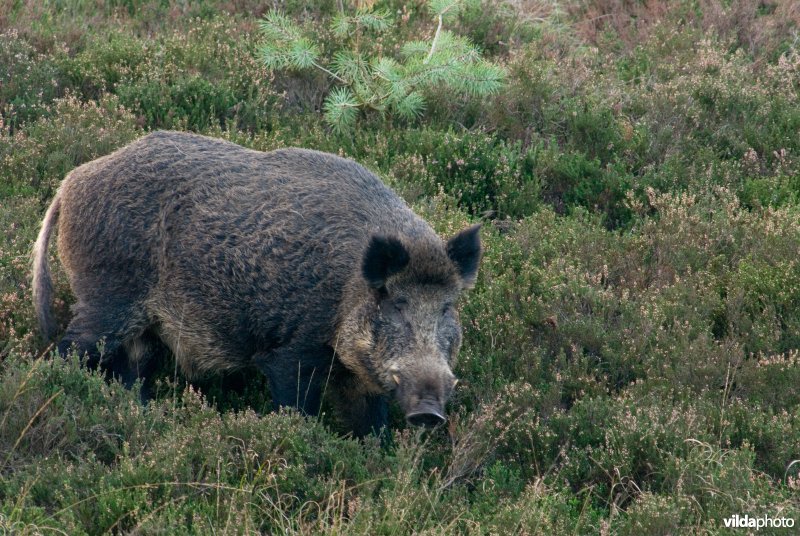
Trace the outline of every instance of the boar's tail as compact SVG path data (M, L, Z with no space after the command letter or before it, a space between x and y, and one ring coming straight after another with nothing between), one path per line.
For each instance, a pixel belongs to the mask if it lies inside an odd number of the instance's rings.
M48 246L50 237L58 218L61 202L60 195L57 195L47 211L40 231L33 249L33 277L32 282L33 302L42 338L48 341L55 335L56 328L50 305L53 293L52 279L48 259Z

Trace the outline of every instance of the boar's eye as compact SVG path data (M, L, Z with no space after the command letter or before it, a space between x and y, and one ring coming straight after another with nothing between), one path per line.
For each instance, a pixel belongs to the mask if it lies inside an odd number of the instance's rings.
M390 298L386 297L380 301L380 307L383 314L390 315L394 314L401 313L407 309L408 303L407 298Z
M407 308L408 304L408 300L405 298L400 297L402 298L398 298L393 301L393 306L396 310L401 312L405 310Z
M451 303L447 303L443 305L441 313L442 316L445 316L453 311L453 304Z

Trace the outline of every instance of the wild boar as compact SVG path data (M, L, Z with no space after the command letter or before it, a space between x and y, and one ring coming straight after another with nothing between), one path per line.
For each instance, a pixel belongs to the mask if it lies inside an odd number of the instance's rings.
M292 148L261 153L221 140L180 132L154 132L111 154L78 167L65 178L47 212L34 249L33 296L42 334L51 339L57 330L50 309L53 290L48 263L48 242L58 225L58 253L76 299L71 320L57 348L64 354L72 347L129 385L139 377L146 377L168 348L187 378L255 366L267 376L274 407L293 406L310 415L317 415L325 389L357 437L387 425L387 399L393 394L410 424L431 426L445 421L445 404L456 382L451 368L461 343L461 329L455 304L462 290L474 286L481 254L479 225L468 227L445 242L375 175L353 161L321 152Z

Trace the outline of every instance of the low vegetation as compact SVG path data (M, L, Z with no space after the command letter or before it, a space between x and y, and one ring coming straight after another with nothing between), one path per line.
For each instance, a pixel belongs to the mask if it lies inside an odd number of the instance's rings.
M0 0L0 534L239 533L719 534L732 515L800 520L800 42L800 6L789 0L746 1L470 0L444 21L446 30L478 48L484 61L503 69L503 88L489 94L432 83L414 88L425 106L412 113L386 113L360 106L351 128L330 128L330 100L338 87L321 70L268 69L261 21L274 5L249 0L62 2ZM308 420L292 412L271 413L266 381L245 374L188 384L165 362L154 401L143 407L133 393L80 366L79 356L53 360L37 334L30 293L30 250L45 208L65 173L156 128L196 131L261 150L295 145L343 154L373 169L444 235L481 220L486 251L477 286L460 305L466 340L455 372L462 380L451 402L448 428L428 433L407 429L397 413L391 445L345 438L333 416ZM433 41L438 21L422 2L280 2L285 19L311 35L322 59L343 46L334 22L378 12L387 21L368 53L402 62L402 43ZM56 269L56 316L65 326L73 298L63 274ZM759 533L790 534L791 528L768 528Z

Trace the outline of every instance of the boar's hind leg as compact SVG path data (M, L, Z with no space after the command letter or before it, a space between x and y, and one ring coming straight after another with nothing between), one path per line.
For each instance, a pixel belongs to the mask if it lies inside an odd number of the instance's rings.
M254 358L254 363L268 378L273 405L275 410L282 406L295 407L307 415L317 415L320 409L322 386L327 377L332 360L332 352L324 349L310 349L287 346L262 354L257 354Z
M102 307L88 307L79 301L73 309L74 315L67 328L66 332L58 345L59 354L66 355L74 348L80 356L87 355L87 366L91 368L101 367L107 369L110 365L127 359L122 343L132 324L133 316L128 313L129 307L115 307L110 301L106 300Z
M158 367L169 354L169 349L153 331L148 330L138 336L125 342L125 356L118 356L108 366L108 373L121 381L128 389L132 388L137 379L141 379L140 399L143 404L147 403L152 397L152 376Z

